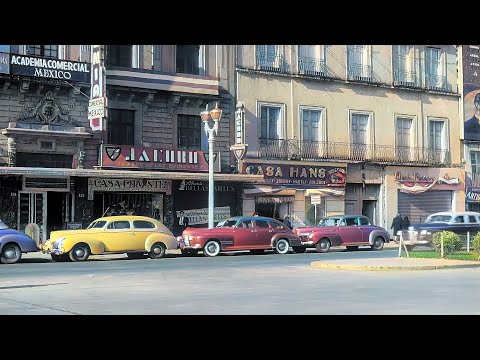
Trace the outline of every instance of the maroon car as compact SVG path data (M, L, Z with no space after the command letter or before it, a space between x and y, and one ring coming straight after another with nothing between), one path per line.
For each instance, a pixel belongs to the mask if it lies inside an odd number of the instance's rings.
M255 254L262 253L268 249L272 249L279 254L285 254L289 252L290 246L294 252L304 252L306 248L302 244L300 239L291 229L281 222L272 218L255 216L247 217L243 216L229 218L219 223L216 227L211 229L203 228L188 228L183 231L182 236L178 238L178 246L184 255L196 254L201 249L205 256L216 256L221 252L247 250Z
M308 247L315 247L318 252L325 253L329 251L331 246L344 246L349 250L356 250L359 246L368 245L375 250L379 250L383 249L385 243L390 242L390 235L384 228L373 225L367 217L362 215L344 215L342 216L333 216L323 219L317 226L311 227L299 227L294 230L297 235L301 238L302 244Z

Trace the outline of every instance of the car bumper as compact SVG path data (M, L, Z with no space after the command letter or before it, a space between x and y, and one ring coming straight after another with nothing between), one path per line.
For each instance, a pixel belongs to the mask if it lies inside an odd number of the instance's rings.
M301 245L306 246L310 246L314 245L314 242L311 240L307 240L309 241L301 241Z

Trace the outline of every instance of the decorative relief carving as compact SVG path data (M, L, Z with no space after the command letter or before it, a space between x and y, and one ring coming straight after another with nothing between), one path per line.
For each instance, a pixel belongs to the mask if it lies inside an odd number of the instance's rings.
M37 139L35 138L19 138L17 141L17 143L24 144L28 145L37 144Z
M77 141L70 141L67 140L63 141L57 141L56 144L57 146L70 147L77 147Z

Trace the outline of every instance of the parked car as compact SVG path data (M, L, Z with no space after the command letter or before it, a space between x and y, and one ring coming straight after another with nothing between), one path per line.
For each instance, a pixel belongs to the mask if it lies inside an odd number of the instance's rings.
M321 253L325 253L329 251L332 246L344 246L349 250L356 250L359 246L368 245L375 250L379 250L383 249L385 243L390 242L390 235L384 228L373 225L367 217L362 215L344 215L342 216L332 216L321 220L317 226L309 227L298 227L294 229L295 233L301 238L302 244L308 247L314 248Z
M263 253L265 250L272 249L279 254L284 254L288 253L291 247L294 252L304 252L305 248L301 243L300 238L294 234L290 228L281 222L273 218L256 216L240 216L229 218L219 223L216 227L211 229L205 228L194 228L190 227L184 230L179 241L179 247L184 255L196 254L201 250L205 256L215 257L221 252L244 250L248 250L254 254Z
M7 225L0 220L0 262L4 264L11 264L19 262L23 253L35 252L39 251L38 245L33 238L22 232L8 227Z
M175 249L177 245L176 240L171 231L159 221L148 217L138 216L109 216L94 220L86 229L74 230L52 231L49 240L42 246L42 253L50 253L53 261L85 261L91 255L126 253L129 258L136 258L143 257L147 253L150 258L161 258L165 255L166 250Z
M397 235L401 235L402 241L407 245L413 246L418 245L429 245L433 239L433 233L440 231L450 231L463 236L469 232L473 235L480 231L480 213L468 211L464 211L462 212L440 212L434 213L428 216L423 223L411 224L408 228L397 232Z

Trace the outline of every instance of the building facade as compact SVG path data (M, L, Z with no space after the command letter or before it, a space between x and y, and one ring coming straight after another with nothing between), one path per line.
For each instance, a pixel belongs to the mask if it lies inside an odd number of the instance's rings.
M339 213L367 215L376 224L389 229L393 218L398 212L408 216L412 222L421 221L428 214L438 210L464 210L464 174L461 152L459 107L460 101L457 77L457 46L392 45L238 45L237 50L236 81L237 107L241 107L246 126L237 133L236 142L248 145L240 167L242 173L264 176L263 184L244 185L243 210L247 215L257 211L264 215L281 217L288 213L297 225L317 223L321 217Z
M233 174L234 156L230 149L234 136L234 54L231 46L191 45L101 45L101 58L105 74L105 95L108 101L107 114L102 123L101 130L93 131L88 117L91 83L91 45L3 45L0 49L0 218L22 231L29 222L39 225L42 240L46 240L52 230L86 225L97 217L118 213L145 215L159 219L177 234L179 210L191 213L197 226L206 226L208 201L208 146L200 114L208 105L211 110L216 103L223 112L214 146L215 187L227 194L221 199L215 197L216 221L230 215L241 214L242 210L233 200L242 195L239 183L258 180L259 176Z

